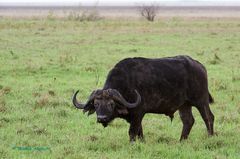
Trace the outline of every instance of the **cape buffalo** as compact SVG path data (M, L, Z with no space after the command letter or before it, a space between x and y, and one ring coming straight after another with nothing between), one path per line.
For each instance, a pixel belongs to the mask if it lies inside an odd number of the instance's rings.
M79 103L76 98L78 91L73 95L72 102L76 108L81 109L89 114L97 113L97 121L105 127L115 118L123 118L130 124L129 133L130 141L135 141L137 135L141 139L143 139L142 119L146 113L164 114L168 116L172 119L175 112L178 110L183 124L182 132L180 140L187 138L194 123L194 118L192 114L192 106L196 107L200 113L205 123L209 135L213 135L214 116L209 107L209 103L213 103L213 99L209 92L208 87L207 72L204 66L199 62L188 56L178 56L174 57L151 59L138 57L125 59L117 63L109 73L102 89L99 89L92 92L87 102L84 104Z

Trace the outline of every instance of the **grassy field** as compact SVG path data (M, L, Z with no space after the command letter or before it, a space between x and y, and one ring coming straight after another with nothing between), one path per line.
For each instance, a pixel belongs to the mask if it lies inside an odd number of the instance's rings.
M170 158L214 158L218 159L233 158L240 158L240 28L240 19L187 19L177 18L165 19L152 23L139 20L103 20L92 22L82 22L63 20L33 20L7 19L1 18L0 24L0 158L100 158L104 159L121 158L150 158ZM215 99L215 104L210 106L215 116L215 130L217 135L209 138L203 121L198 112L194 109L194 116L196 121L188 140L179 143L182 125L177 112L172 123L165 115L146 115L143 121L143 129L146 142L142 143L138 141L134 145L129 144L128 131L129 126L125 121L118 119L105 128L96 123L96 115L88 117L72 106L71 97L75 90L80 89L79 99L84 102L92 90L102 87L108 71L120 60L127 57L139 56L153 58L172 56L181 54L189 55L204 64L208 71L210 91Z

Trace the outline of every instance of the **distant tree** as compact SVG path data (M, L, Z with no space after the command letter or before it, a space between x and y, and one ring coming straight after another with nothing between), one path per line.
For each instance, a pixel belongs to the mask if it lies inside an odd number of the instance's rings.
M141 15L142 16L149 21L153 22L156 16L159 9L159 6L156 4L152 4L148 5L142 4L144 5L139 6L139 10Z
M96 21L102 19L102 17L101 17L97 8L98 6L98 2L96 2L93 6L89 7L87 7L81 6L80 2L79 4L76 8L75 10L69 12L68 18L69 20L84 21Z

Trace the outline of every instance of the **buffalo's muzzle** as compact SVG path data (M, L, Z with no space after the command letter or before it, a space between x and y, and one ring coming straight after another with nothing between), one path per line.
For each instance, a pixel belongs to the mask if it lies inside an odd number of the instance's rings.
M103 115L99 115L98 117L97 115L97 122L102 123L104 123L108 121L108 120L107 116Z

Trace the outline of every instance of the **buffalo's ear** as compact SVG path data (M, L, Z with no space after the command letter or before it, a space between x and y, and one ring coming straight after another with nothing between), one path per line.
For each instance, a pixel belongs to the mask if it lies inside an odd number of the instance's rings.
M95 106L94 108L93 104L89 103L91 104L86 105L83 110L84 113L88 112L88 116L94 113L95 111Z
M121 115L127 115L129 113L127 109L128 108L117 108L117 112Z

